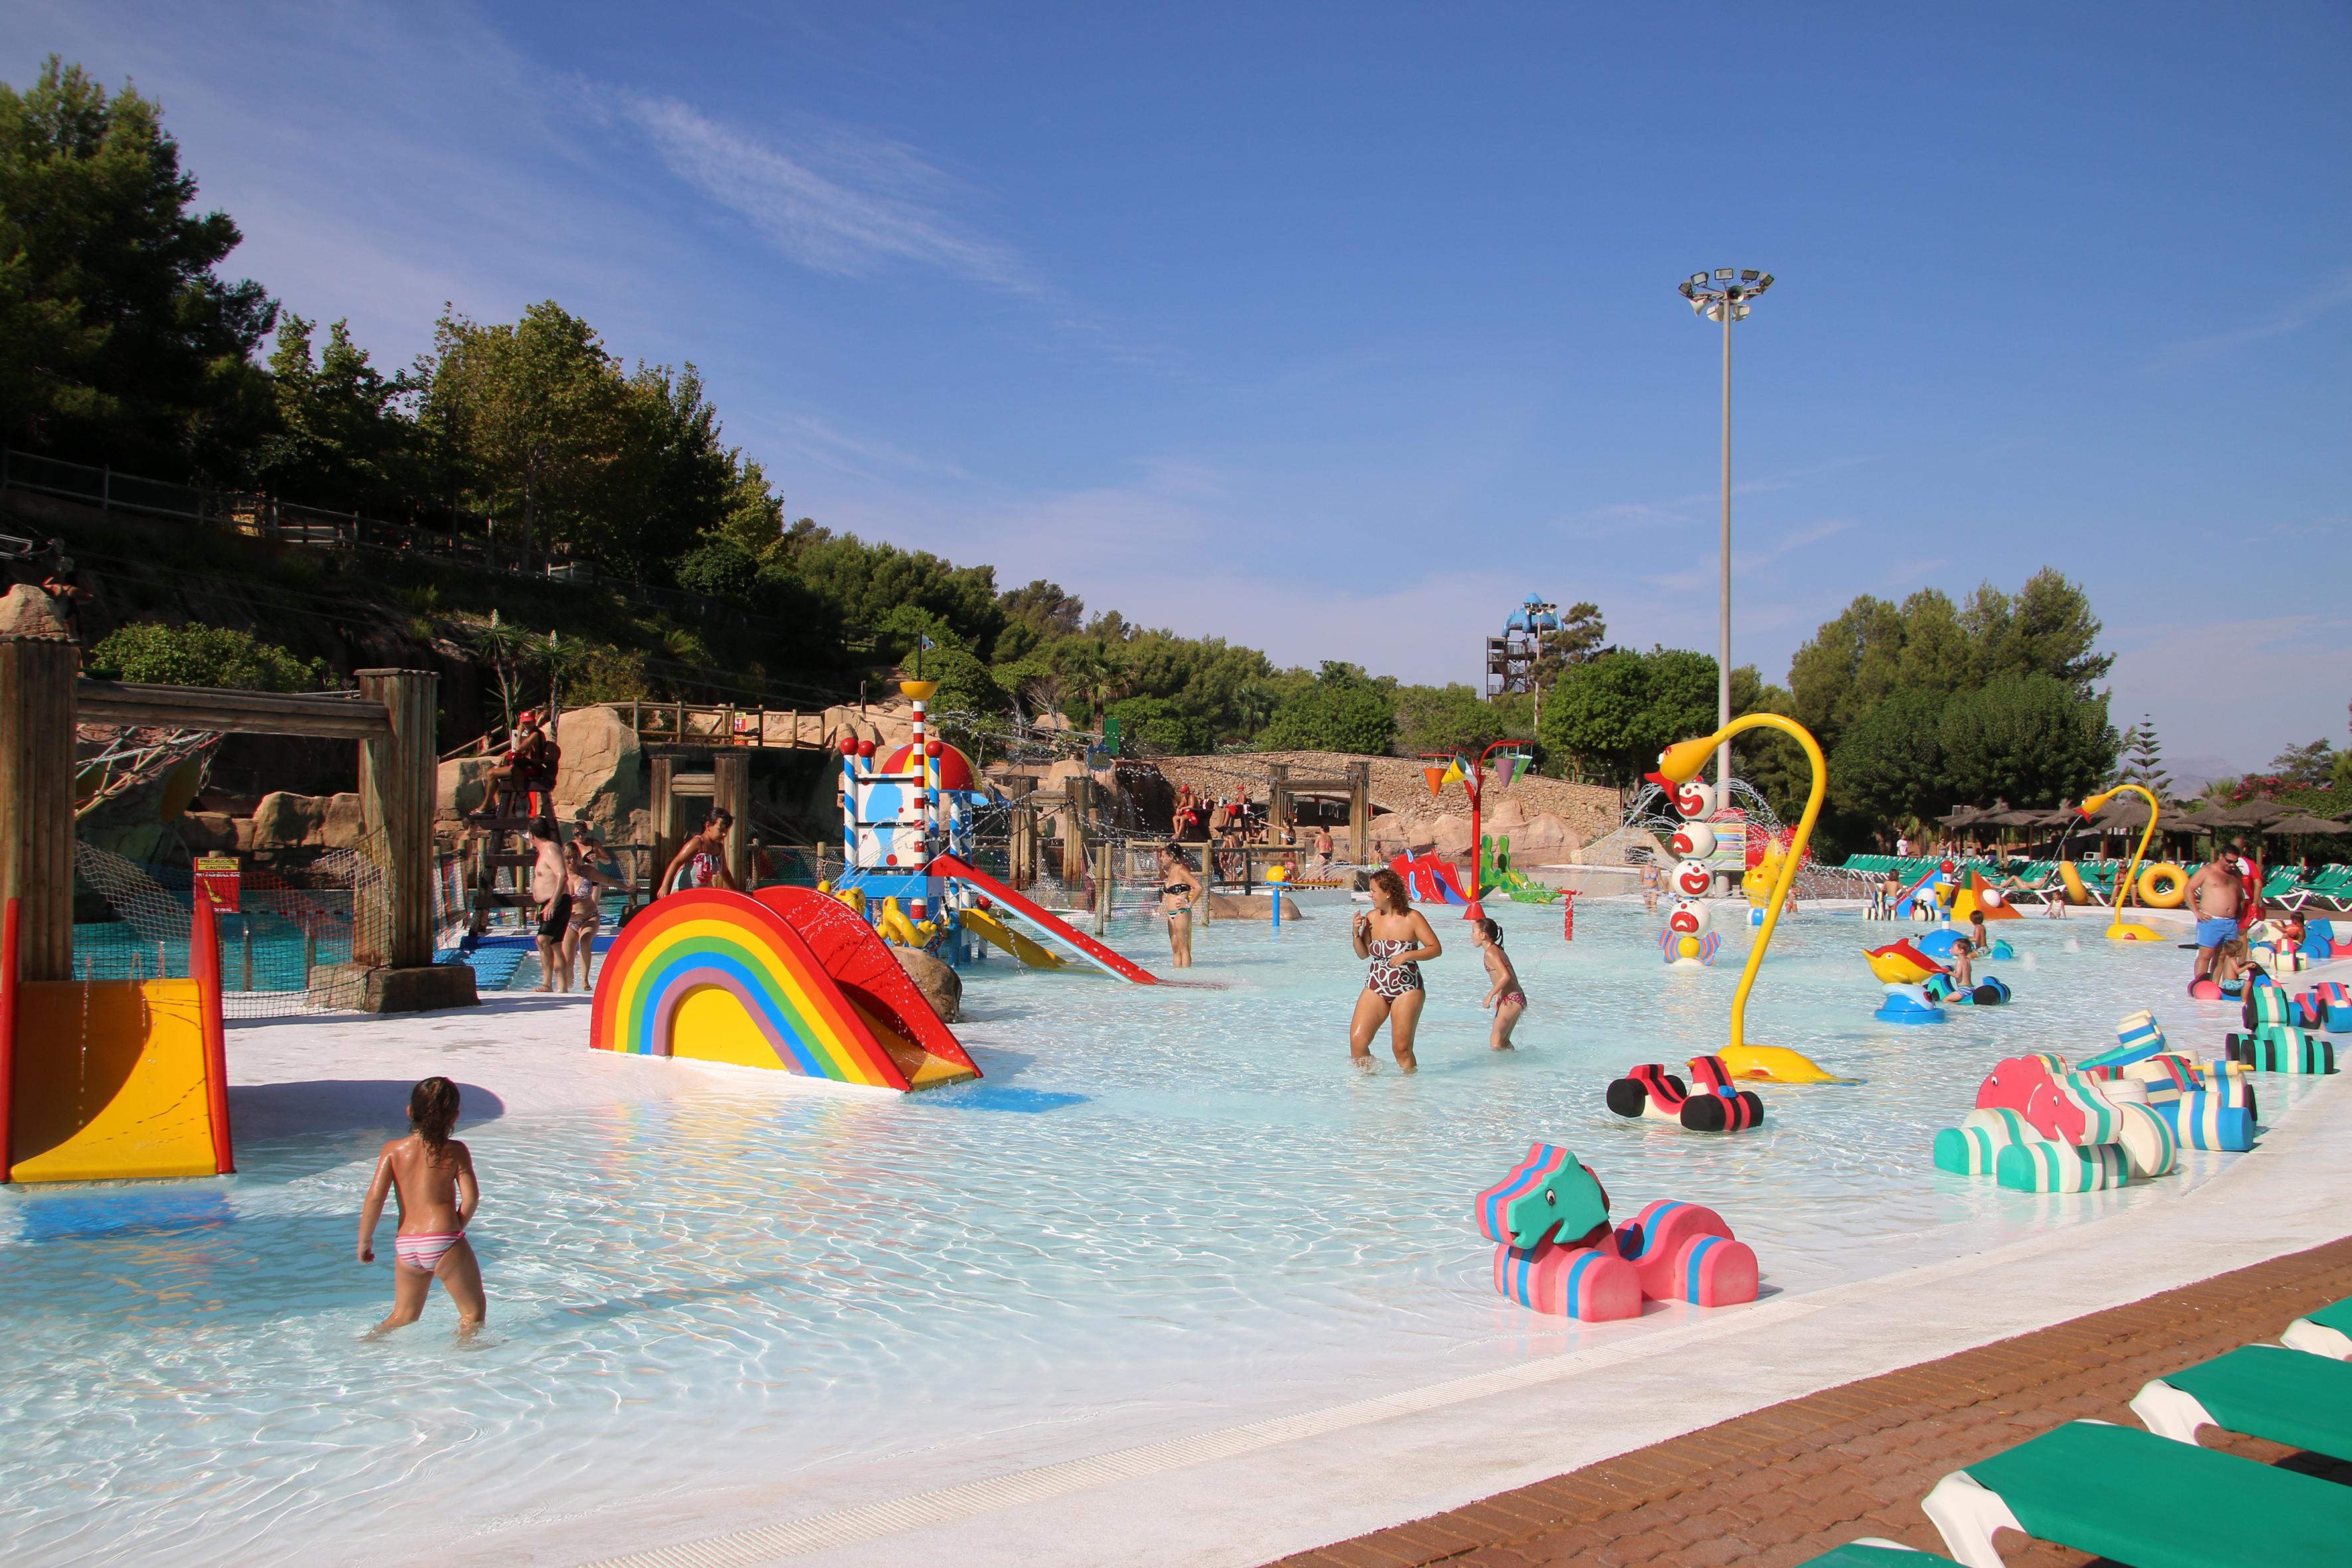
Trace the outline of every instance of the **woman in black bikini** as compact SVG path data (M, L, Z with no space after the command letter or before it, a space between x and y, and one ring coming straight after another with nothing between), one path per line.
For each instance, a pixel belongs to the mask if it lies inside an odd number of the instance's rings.
M1370 963L1365 990L1358 996L1350 1028L1350 1060L1361 1067L1370 1067L1370 1045L1384 1019L1390 1024L1392 1052L1401 1068L1409 1073L1418 1070L1413 1039L1426 995L1418 964L1441 957L1443 948L1425 917L1412 908L1402 878L1384 868L1370 876L1373 910L1358 916L1353 924L1353 951Z
M1192 905L1202 889L1201 879L1190 868L1178 844L1171 843L1160 847L1160 908L1169 928L1173 967L1192 967Z

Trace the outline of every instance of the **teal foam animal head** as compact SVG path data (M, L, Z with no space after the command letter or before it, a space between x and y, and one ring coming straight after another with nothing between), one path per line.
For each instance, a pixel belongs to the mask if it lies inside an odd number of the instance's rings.
M1596 1178L1568 1150L1537 1142L1522 1163L1500 1182L1479 1195L1475 1207L1480 1229L1490 1240L1523 1248L1532 1247L1555 1233L1560 1244L1578 1243L1596 1228L1608 1225L1608 1198Z

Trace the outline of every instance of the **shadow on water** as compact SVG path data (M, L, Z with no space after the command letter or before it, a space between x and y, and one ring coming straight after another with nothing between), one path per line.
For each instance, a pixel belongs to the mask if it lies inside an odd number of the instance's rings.
M263 1085L231 1085L228 1090L232 1129L238 1142L328 1132L378 1131L386 1139L404 1135L411 1079L308 1079ZM496 1093L477 1084L460 1082L460 1129L501 1118L508 1108Z
M915 1101L922 1109L1034 1114L1087 1103L1091 1097L1079 1093L1022 1088L1014 1081L1037 1059L1030 1054L974 1046L971 1053L985 1077L977 1082L968 1082L926 1092Z

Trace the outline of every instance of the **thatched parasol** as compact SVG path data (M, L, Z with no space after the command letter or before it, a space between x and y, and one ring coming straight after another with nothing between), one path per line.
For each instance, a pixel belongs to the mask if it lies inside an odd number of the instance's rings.
M1974 825L1981 821L1988 814L1983 808L1969 805L1960 805L1937 819L1940 826L1954 828Z
M2258 797L2231 806L2218 807L2208 813L2208 821L2217 827L2261 827L2290 814L2289 809L2273 799Z
M2269 836L2293 837L2352 835L2352 825L2323 818L2305 813L2298 813L2282 818L2264 826L2261 831Z
M2092 826L2104 831L2120 831L2146 826L2150 813L2146 802L2136 795L2126 795L2116 797L2089 818Z

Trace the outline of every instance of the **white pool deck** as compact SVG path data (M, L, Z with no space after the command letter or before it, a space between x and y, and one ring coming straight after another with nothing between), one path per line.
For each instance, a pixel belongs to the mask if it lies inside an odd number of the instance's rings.
M2172 1203L2042 1231L2016 1243L1885 1277L1741 1307L1607 1326L1584 1348L1383 1396L1023 1470L980 1456L899 1468L814 1490L800 1480L615 1502L583 1515L511 1521L493 1534L434 1546L433 1558L451 1564L611 1564L702 1568L784 1561L823 1565L1061 1564L1247 1565L1473 1501L1776 1403L2019 1334L2352 1234L2352 1074L2326 1079L2244 1157ZM381 1081L446 1073L523 1115L643 1100L744 1091L748 1079L770 1080L776 1094L857 1092L740 1069L643 1061L583 1051L585 998L503 994L464 1013L321 1024L317 1018L235 1026L228 1051L241 1135L381 1124ZM346 1030L375 1084L319 1082L320 1047ZM2292 988L2352 976L2352 962L2292 976Z

